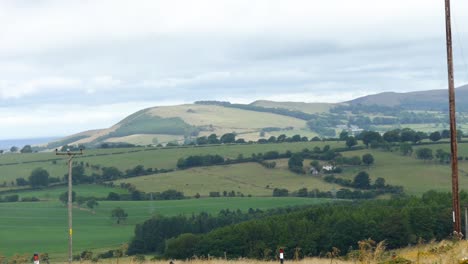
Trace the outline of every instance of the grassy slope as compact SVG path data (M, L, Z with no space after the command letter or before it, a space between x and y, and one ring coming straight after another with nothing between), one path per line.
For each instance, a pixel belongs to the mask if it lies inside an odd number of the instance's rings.
M269 113L251 111L212 105L202 105L188 104L186 105L168 106L148 108L137 112L129 116L111 128L97 131L100 135L90 136L87 138L79 140L73 143L88 143L103 135L106 141L113 141L133 143L147 143L147 137L143 136L143 139L136 139L139 137L126 138L131 134L159 134L167 137L175 134L180 135L182 130L190 130L189 126L202 126L204 130L200 132L200 136L207 135L213 133L220 135L231 132L244 133L257 133L264 127L293 127L296 129L302 129L306 127L306 121L291 117ZM248 139L257 140L259 134L255 137L248 137ZM108 133L114 133L109 140ZM74 136L79 136L82 134L78 134ZM70 144L74 142L66 142Z
M74 253L87 249L117 247L121 244L128 242L133 233L134 225L142 222L155 214L170 215L197 213L203 211L216 214L220 209L240 209L244 211L250 208L257 208L264 209L288 206L320 203L327 200L315 199L285 198L227 198L182 200L176 201L116 202L101 202L94 213L89 210L74 208ZM47 252L53 256L57 254L63 254L67 249L67 212L65 207L58 202L52 201L50 202L26 203L0 203L0 227L0 253L11 255L15 253ZM117 206L122 207L129 215L125 225L115 225L110 217L110 212Z
M259 100L254 102L251 105L258 106L269 108L283 108L291 110L299 111L312 114L319 113L327 112L336 104L328 103L315 103L293 102L279 102L263 100Z
M428 190L451 191L451 177L450 166L446 165L442 165L435 162L425 162L409 156L402 156L396 152L387 152L372 150L360 150L362 151L345 152L344 156L352 156L356 155L361 156L366 153L372 153L377 163L368 169L364 167L347 169L341 176L351 179L361 170L367 171L374 180L378 177L384 178L388 184L405 186L405 193L419 195ZM460 188L468 191L468 178L465 174L460 174ZM468 162L460 162L460 169L465 168L468 172ZM463 152L468 152L468 144L462 144Z
M147 192L152 192L163 191L169 189L175 189L183 192L187 195L192 196L198 193L203 196L207 196L212 191L217 191L221 192L234 190L236 192L240 192L246 195L250 194L254 196L271 196L273 188L285 188L291 191L294 191L304 187L329 191L339 186L326 183L318 178L310 175L299 175L291 172L285 168L273 169L267 169L257 163L245 163L233 165L205 167L179 171L165 174L153 175L128 179L124 179L116 182L117 184L121 182L132 183L140 190Z
M200 126L204 126L213 125L214 127L218 127L234 129L257 129L267 127L283 127L292 126L298 128L306 127L306 121L294 118L270 113L258 112L218 106L212 105L179 105L177 106L158 107L149 109L148 113L158 116L167 118L170 117L179 117L187 123L191 125Z

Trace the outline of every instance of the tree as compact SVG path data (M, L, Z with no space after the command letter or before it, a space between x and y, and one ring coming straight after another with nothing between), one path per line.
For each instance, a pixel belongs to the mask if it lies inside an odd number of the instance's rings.
M416 132L414 130L407 128L406 128L402 130L401 135L401 142L409 142L407 141L413 142L417 142L419 138L416 137Z
M323 167L320 163L319 161L315 160L314 160L310 162L310 165L313 167L319 172L321 171Z
M16 181L16 185L19 186L24 186L29 185L29 182L23 178L21 177L19 178L17 178Z
M383 136L383 139L388 142L399 142L400 140L400 130L396 129L397 130L393 130L385 132Z
M450 130L443 130L441 134L441 137L445 139L450 138Z
M118 207L114 209L113 209L111 213L111 217L115 220L117 224L119 224L123 221L127 219L128 215L122 208Z
M432 149L428 148L420 148L416 150L416 157L425 161L434 159L433 158L433 154Z
M429 135L429 139L434 142L438 141L442 138L440 132L436 131L437 132L434 132Z
M411 155L413 151L413 149L411 145L411 144L404 142L400 144L400 152L401 154L406 156L407 155Z
M301 154L297 153L296 153L292 155L288 161L288 166L290 170L294 172L303 173L303 160L304 160Z
M376 179L374 185L375 188L380 189L384 188L385 186L385 179L380 177Z
M30 145L26 145L19 151L22 153L32 153L33 151L31 146Z
M49 182L49 175L48 171L42 168L37 168L32 171L30 176L29 177L29 182L31 186L31 187L35 188L40 187L47 187Z
M84 167L85 166L80 165L72 167L72 181L74 184L81 183L82 183L86 181L86 177L84 174L85 172ZM68 181L68 175L67 173L64 177L65 180Z
M211 144L218 144L220 143L218 139L216 134L212 134L208 136L207 140L208 142L206 143Z
M346 138L346 144L348 148L352 148L353 146L357 145L357 140L352 136L350 136Z
M220 139L220 142L223 143L235 143L235 139L236 135L233 133L227 133L223 135L222 135Z
M18 151L18 147L14 146L13 145L10 149L10 153L11 151L13 153Z
M365 165L369 166L374 163L374 159L373 155L372 155L368 153L362 156L362 161Z
M349 136L349 132L345 130L344 131L343 129L339 135L339 139L342 141L348 140L347 139Z
M86 202L86 206L91 209L94 209L97 205L98 207L98 203L95 199L91 199Z
M372 131L363 131L363 132L359 134L359 137L368 148L370 146L368 145L374 142L380 142L382 141L382 137L380 134L380 133Z
M353 183L354 187L361 189L369 189L370 187L370 179L369 174L363 171L360 171L355 177Z

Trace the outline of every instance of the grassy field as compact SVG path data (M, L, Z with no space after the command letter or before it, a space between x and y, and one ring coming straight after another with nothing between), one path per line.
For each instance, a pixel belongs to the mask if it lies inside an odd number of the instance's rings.
M316 188L325 191L340 188L339 185L329 184L317 177L310 175L301 175L290 172L287 168L282 167L277 169L267 169L257 163L244 163L233 165L204 167L178 171L170 173L153 175L119 180L116 184L123 182L134 184L140 190L147 192L163 191L169 189L175 189L179 191L183 191L185 195L193 196L197 193L203 196L208 196L209 192L216 191L221 192L225 191L229 192L233 190L247 195L260 196L271 196L274 188L284 188L293 191L306 187L310 190Z
M378 150L362 150L358 151L346 152L342 154L348 156L352 156L356 155L361 156L366 153L371 153L375 159L375 164L368 168L363 167L345 168L345 172L339 176L351 179L360 171L363 170L367 171L374 180L379 177L384 178L388 184L404 186L406 193L410 194L419 195L428 190L447 191L451 191L451 175L450 166L437 163L438 162L425 162L414 157L403 156L396 152L385 152ZM468 190L468 178L466 173L462 173L459 178L460 182L460 189ZM468 172L468 162L460 162L460 168ZM467 148L468 144L463 144L462 148ZM436 148L444 146L438 144Z
M125 194L129 192L125 189L108 187L100 185L93 185L83 184L73 186L73 190L77 196L91 197L102 198L106 198L109 192L114 192L120 194ZM60 195L68 190L68 186L57 186L39 190L28 190L15 192L15 194L18 194L20 198L27 197L34 197L38 198L42 200L50 200L57 201Z
M329 200L300 198L221 198L166 201L137 201L101 202L94 212L87 209L74 208L74 230L73 235L75 253L87 249L99 249L117 247L123 243L127 243L132 236L135 224L140 223L156 214L167 215L189 214L201 212L217 213L222 209L239 209L244 211L253 208L266 209L271 208L322 203ZM10 256L16 253L47 252L53 257L55 253L62 256L67 249L67 211L64 205L57 201L22 203L0 203L0 238L0 253ZM116 225L110 217L110 212L119 205L128 213L128 219L124 224Z
M312 149L316 146L322 147L329 144L332 147L341 147L345 144L342 142L299 142L297 143L265 144L239 145L224 145L200 147L174 148L156 149L158 148L147 148L101 149L85 150L83 157L77 156L74 160L95 165L100 165L106 167L114 166L123 171L134 167L137 165L143 165L147 168L176 168L177 160L182 157L186 157L190 155L197 155L218 154L227 158L236 158L240 154L245 156L249 156L253 153L262 153L273 150L284 152L288 150L296 152L306 148ZM45 153L17 154L2 154L0 161L0 184L4 181L8 183L20 177L27 178L30 176L32 170L36 168L41 167L49 171L51 177L63 177L67 172L66 161L64 156L56 156L55 153ZM62 158L55 164L48 160ZM99 171L87 170L88 175Z

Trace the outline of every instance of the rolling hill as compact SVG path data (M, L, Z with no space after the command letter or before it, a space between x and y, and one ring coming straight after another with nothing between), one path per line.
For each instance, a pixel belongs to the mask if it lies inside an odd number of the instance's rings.
M48 144L48 148L51 149L68 144L98 145L104 143L128 143L136 145L149 145L166 144L170 142L185 143L197 137L213 134L220 136L227 133L236 133L238 138L255 141L261 138L266 138L283 134L290 136L297 134L308 137L323 136L321 129L325 127L338 133L343 125L356 125L367 130L369 125L377 125L375 129L385 131L393 128L400 123L418 130L425 123L429 130L442 124L448 107L447 90L441 89L406 93L386 92L366 96L342 103L336 104L325 103L279 102L259 100L249 104L232 104L228 102L210 101L203 101L182 105L153 107L141 110L125 118L110 128L87 131L70 136ZM456 88L457 112L468 112L468 104L463 103L468 101L468 85ZM412 111L428 111L433 113L434 117L431 122L401 120L401 118L411 116L411 114L401 115ZM359 119L362 116L370 118L365 127ZM374 117L383 117L388 119L374 122ZM306 122L310 120L315 121L316 129ZM466 120L459 119L459 125L464 129L463 125ZM332 111L337 108L341 108L341 112ZM354 113L357 106L359 111ZM385 112L379 112L381 108Z
M437 90L431 90L412 92L405 93L387 92L362 97L346 102L353 105L359 104L366 105L376 105L402 108L400 109L413 110L440 111L447 111L448 107L448 93L447 89L439 89ZM457 111L467 111L468 107L466 103L468 100L468 85L464 85L456 89L456 95Z

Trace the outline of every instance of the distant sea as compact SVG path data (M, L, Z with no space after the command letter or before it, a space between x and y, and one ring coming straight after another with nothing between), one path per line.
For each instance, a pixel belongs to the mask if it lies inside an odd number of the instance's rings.
M13 146L17 146L20 150L24 145L35 145L48 143L55 140L62 138L60 137L45 137L43 138L35 138L15 139L10 139L0 140L0 149L5 149L3 150L9 149Z

